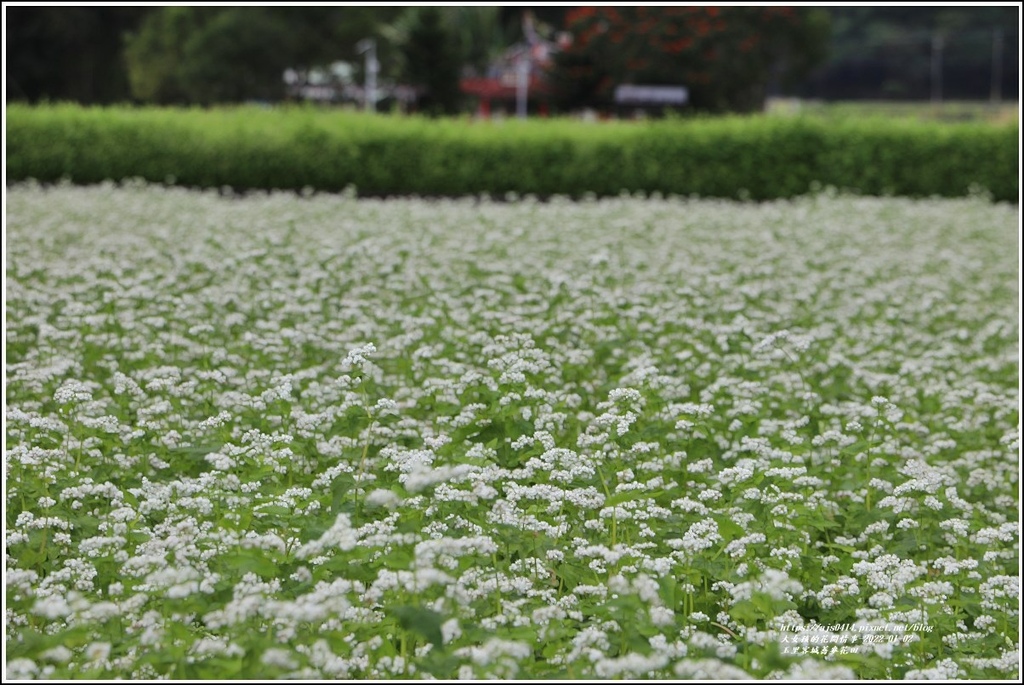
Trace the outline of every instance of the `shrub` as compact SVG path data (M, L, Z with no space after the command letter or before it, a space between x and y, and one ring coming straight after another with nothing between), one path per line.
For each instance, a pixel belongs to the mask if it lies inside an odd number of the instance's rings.
M818 184L870 195L959 196L984 188L997 200L1016 201L1019 187L1018 125L962 124L876 119L827 122L810 118L776 119L753 117L588 124L571 120L485 121L384 117L300 107L277 108L183 109L86 108L70 105L35 107L13 105L7 115L7 172L9 182L32 178L45 182L66 178L84 184L135 177L198 187L230 186L237 189L296 189L307 187L331 191L354 185L362 195L459 195L519 193L608 196L625 191L763 200L799 196Z

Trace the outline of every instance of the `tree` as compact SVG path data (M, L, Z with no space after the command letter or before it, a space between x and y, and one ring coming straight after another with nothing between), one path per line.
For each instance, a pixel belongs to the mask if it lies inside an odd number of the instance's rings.
M183 103L188 101L187 86L181 74L185 44L191 34L198 30L204 20L200 9L183 6L163 7L145 19L136 33L131 33L126 38L125 53L132 95L141 101L157 104Z
M432 115L458 113L461 97L459 83L461 60L451 32L447 30L442 21L442 16L437 7L415 8L414 20L401 48L404 58L406 78L410 84L422 89L423 93L419 100L420 109Z
M492 60L512 41L507 40L501 26L498 6L478 6L456 5L442 8L444 22L452 34L461 63L479 75L484 75Z
M675 85L688 87L692 108L712 112L761 110L770 81L798 77L825 56L828 34L828 16L812 8L769 7L659 6L603 7L577 7L566 13L566 30L572 35L572 43L556 56L551 80L562 105L571 108L586 106L606 107L612 104L614 87L619 84Z
M234 7L218 13L186 38L182 50L182 59L178 74L189 101L204 104L223 102L239 102L252 99L279 101L285 94L282 72L295 63L295 51L289 49L290 35L286 24L277 20L268 11L252 11L265 8Z
M166 6L154 11L126 41L126 54L133 94L140 100L161 104L238 102L253 99L277 100L284 96L283 72L288 68L304 70L342 60L357 61L356 43L363 38L378 36L381 25L398 14L402 8L388 7L325 6L303 7L279 6L214 7ZM385 44L381 56L386 59L388 48Z
M950 99L988 99L995 85L1004 97L1015 100L1019 90L1019 7L989 7L972 5L959 7L887 6L827 7L833 29L829 59L796 91L806 97L838 99L893 97L904 99L926 99L932 95L933 38L943 37L941 60L943 97Z
M152 9L147 7L18 7L5 8L5 45L6 101L70 100L90 104L107 104L131 99L127 71L123 58L123 34L137 26Z

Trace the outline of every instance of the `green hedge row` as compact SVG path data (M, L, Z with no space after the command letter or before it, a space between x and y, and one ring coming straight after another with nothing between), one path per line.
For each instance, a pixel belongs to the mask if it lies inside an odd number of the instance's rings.
M1019 184L1018 125L952 124L894 120L830 121L762 116L644 122L586 122L562 119L518 121L428 120L414 117L374 116L305 107L286 108L178 109L87 108L71 105L33 107L14 105L7 107L7 182L32 178L45 182L67 178L78 184L132 178L190 186L244 189L314 189L336 191L354 185L360 195L465 195L469 194L608 195L631 192L767 199L805 194L815 184L867 194L962 196L973 190L985 189L997 200L1017 201Z

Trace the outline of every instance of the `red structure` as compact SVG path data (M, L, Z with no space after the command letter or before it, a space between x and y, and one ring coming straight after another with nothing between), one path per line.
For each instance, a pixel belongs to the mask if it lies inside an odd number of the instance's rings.
M464 78L459 82L462 93L478 99L478 114L485 118L490 117L493 105L499 105L511 112L515 111L517 99L517 86L516 75L514 71L509 78L495 77L472 77ZM551 91L542 74L533 73L532 69L527 82L528 102L542 114L546 114Z
M495 104L508 111L516 112L520 88L524 84L528 106L543 116L547 114L551 91L544 74L552 61L552 56L558 48L556 44L541 38L534 28L531 12L523 12L523 28L526 41L512 46L490 65L485 76L463 78L459 83L462 93L478 99L478 114L485 118L489 117ZM525 84L519 82L525 74Z

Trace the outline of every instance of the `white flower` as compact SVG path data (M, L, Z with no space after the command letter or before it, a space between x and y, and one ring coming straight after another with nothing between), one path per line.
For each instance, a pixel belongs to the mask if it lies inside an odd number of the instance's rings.
M87 385L78 380L68 379L61 384L54 393L53 399L58 405L77 404L92 400L92 393Z
M461 637L462 633L458 620L456 618L452 618L441 624L442 637L445 644L449 644L453 641Z
M687 658L677 662L673 668L675 675L681 679L690 680L751 680L753 676L740 668L724 662L719 659L697 659Z
M669 661L669 657L664 654L655 653L650 655L644 655L636 653L629 653L615 658L599 658L594 665L594 672L599 678L616 679L647 676L665 667Z
M345 359L345 364L354 367L362 367L367 361L366 357L375 353L377 350L376 346L372 342L349 351Z
M41 658L47 661L59 663L66 663L73 657L73 653L70 649L63 645L59 645L46 650L41 654Z
M85 658L91 662L105 662L109 657L112 647L110 642L92 642L85 648L84 653Z
M380 507L389 509L393 509L401 502L401 498L397 494L392 491L383 489L375 489L368 494L365 500L368 507Z
M32 612L49 620L67 617L73 612L65 598L55 595L51 595L37 599Z
M655 626L664 627L674 624L675 613L670 609L666 607L656 606L652 606L649 610L651 621Z
M853 680L857 678L855 671L849 667L824 663L815 659L805 659L792 665L782 678L789 680L795 680L812 682L834 680Z
M40 669L34 661L26 658L16 658L6 662L5 667L5 678L13 680L34 680L39 673Z
M715 520L710 518L703 521L699 521L691 525L681 539L671 540L666 543L674 549L681 549L693 554L712 547L715 543L721 540L721 536L718 531L718 525Z
M296 558L307 559L321 554L325 551L334 548L344 551L351 550L356 546L358 539L355 531L352 527L350 517L346 514L342 513L337 515L335 522L320 538L304 544L296 550Z
M297 663L290 651L282 648L276 648L272 647L265 650L261 656L260 661L263 665L290 670L297 668Z

